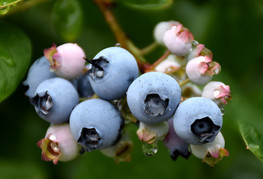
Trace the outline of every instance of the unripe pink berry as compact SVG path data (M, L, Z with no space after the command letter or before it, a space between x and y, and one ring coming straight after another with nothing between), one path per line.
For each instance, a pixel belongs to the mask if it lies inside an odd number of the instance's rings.
M142 123L144 122L140 122L139 128L136 133L138 137L140 140L145 142L149 144L151 144L158 141L159 140L163 140L163 138L167 135L169 128L168 123L165 121L157 124L151 124L153 125Z
M221 69L220 65L216 62L212 61L208 56L200 56L190 60L187 64L186 69L186 73L189 79L194 83L199 85L203 85L207 83L211 80L213 75L219 73Z
M211 166L213 166L219 162L224 156L228 156L229 154L229 153L225 148L224 150L225 145L225 141L221 132L220 131L213 142L200 145L190 145L192 154L196 156L198 158L203 159L203 162L205 162Z
M213 81L206 84L206 85L203 90L202 97L205 97L210 99L214 101L218 106L222 107L226 104L227 104L231 97L230 87L221 82L217 81Z
M130 139L128 135L128 133L124 133L121 138L119 142L116 144L110 147L103 149L100 150L103 154L114 159L116 164L120 163L121 162L129 162L131 159L131 155L133 147L133 143Z
M190 83L187 84L181 87L182 95L185 98L195 97L200 96L202 95L202 91L197 85Z
M42 160L47 161L53 161L54 164L57 164L58 161L62 161L64 162L72 160L77 157L78 154L80 150L79 146L73 137L71 131L69 127L69 124L62 124L60 125L51 125L48 129L46 133L45 138L39 141L37 144L42 150Z
M185 63L184 62L184 59L180 57L173 54L170 54L169 56L158 65L155 67L155 71L156 71L168 74L171 73L172 73L180 69L181 68L181 64Z
M190 52L194 38L191 32L181 24L173 26L171 29L170 29L166 31L163 37L163 41L167 48L174 54L180 56L185 56Z
M74 43L66 43L57 47L56 46L55 44L50 48L44 50L44 54L50 63L50 70L55 72L57 76L68 79L72 79L80 75L83 71L85 67L85 54L81 47Z
M155 41L162 45L164 45L163 38L164 35L166 31L170 29L173 26L179 25L180 23L176 21L164 21L160 22L155 26L153 34L154 35L154 39L157 40Z

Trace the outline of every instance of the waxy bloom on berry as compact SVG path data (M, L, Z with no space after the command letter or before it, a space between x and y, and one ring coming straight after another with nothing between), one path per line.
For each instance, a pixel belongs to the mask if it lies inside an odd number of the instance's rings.
M181 24L173 26L170 30L168 30L166 31L163 37L163 39L164 43L169 50L174 54L180 56L185 56L189 53L192 46L192 41L193 43L194 38L191 32Z
M220 65L216 62L212 61L208 56L200 56L190 60L187 64L186 69L186 73L189 79L194 83L199 85L203 85L207 83L211 80L213 75L219 73L221 69Z
M78 154L80 150L79 146L73 137L70 129L68 124L64 124L60 125L53 125L49 127L47 131L44 139L40 140L37 144L42 150L42 160L47 161L53 161L54 164L57 164L58 161L62 161L64 162L72 160L77 157Z
M56 47L55 43L51 48L49 48L44 50L44 54L50 63L50 70L55 72L57 76L68 79L72 79L80 75L83 71L85 67L85 54L81 47L76 44L72 43L67 43Z

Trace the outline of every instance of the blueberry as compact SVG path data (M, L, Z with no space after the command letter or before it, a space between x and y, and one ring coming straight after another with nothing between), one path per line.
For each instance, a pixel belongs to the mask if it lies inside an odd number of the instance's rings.
M49 63L45 57L43 56L35 61L31 66L28 72L27 78L23 83L23 85L28 86L28 90L26 91L25 95L32 98L38 85L45 80L51 78L56 77L55 73L51 72L49 68Z
M160 72L150 72L142 75L135 80L133 82L130 86L127 92L127 102L130 109L132 113L139 121L150 124L155 124L169 119L174 113L180 101L181 97L181 91L180 87L175 79L170 76Z
M186 142L186 143L191 144L198 145L210 142L213 142L216 136L219 132L222 126L223 121L222 116L221 110L213 101L207 98L201 97L193 97L186 100L180 104L175 113L174 118L174 129L178 136Z
M137 63L135 59L131 53L124 49L119 47L110 47L101 51L95 56L93 60L90 61L91 67L88 72L90 76L90 82L92 87L94 91L100 98L108 100L120 99L120 98L124 97L129 86L134 79L138 77L139 71Z
M64 79L57 77L49 79L48 79L42 82L37 88L35 92L35 95L31 98L30 99L31 103L33 104L38 115L42 118L51 123L57 124L62 123L68 121L69 116L72 110L78 102L79 101L79 97L76 90L70 82Z
M120 136L123 126L123 120L121 116L119 111L109 102L102 99L90 99L80 103L74 108L70 116L70 126L73 136L78 143L83 146L86 151L91 151L97 149L101 149L109 147L115 144L119 140Z
M78 93L80 98L87 98L92 96L93 94L94 96L94 92L91 86L89 79L89 75L90 74L87 73L83 74L72 80L72 83L76 89Z

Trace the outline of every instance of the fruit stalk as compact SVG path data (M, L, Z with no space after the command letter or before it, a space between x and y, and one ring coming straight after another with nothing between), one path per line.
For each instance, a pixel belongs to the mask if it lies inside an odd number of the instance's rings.
M144 71L145 64L147 64L144 59L140 53L140 51L127 37L125 33L119 24L113 13L111 9L114 4L112 1L108 0L94 0L95 4L98 6L110 28L112 31L118 43L120 43L121 47L126 49L132 53L135 57L139 67L140 71Z

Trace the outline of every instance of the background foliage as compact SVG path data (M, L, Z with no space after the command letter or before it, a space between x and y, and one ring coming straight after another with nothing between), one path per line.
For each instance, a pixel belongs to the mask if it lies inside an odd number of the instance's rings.
M173 0L151 0L147 1L131 0L118 1L113 11L125 31L138 47L144 47L153 41L152 33L155 25L160 21L175 20L179 21L189 28L196 40L206 45L214 54L214 60L219 62L222 67L222 71L215 79L230 85L233 99L225 108L224 123L222 130L230 156L224 159L213 169L192 156L187 160L179 157L176 162L171 160L166 149L161 143L158 154L150 158L143 155L140 143L135 134L136 128L130 127L131 136L134 142L134 149L131 162L115 165L113 160L96 151L81 156L75 160L67 163L59 163L56 167L50 162L44 162L40 160L40 150L35 143L45 135L48 124L37 116L24 93L22 81L30 64L43 55L43 49L50 47L53 43L60 44L70 41L79 43L83 48L90 59L103 48L113 46L116 42L113 35L96 5L90 0L40 0L28 1L0 0L0 18L0 89L0 134L2 138L0 152L0 168L1 178L24 178L28 179L57 178L143 178L183 178L249 178L253 179L262 178L263 174L263 165L257 157L263 158L262 148L263 122L263 75L262 71L263 61L263 0ZM156 53L149 54L146 58L150 61L157 60L163 49L159 48ZM256 156L247 149L247 145Z

